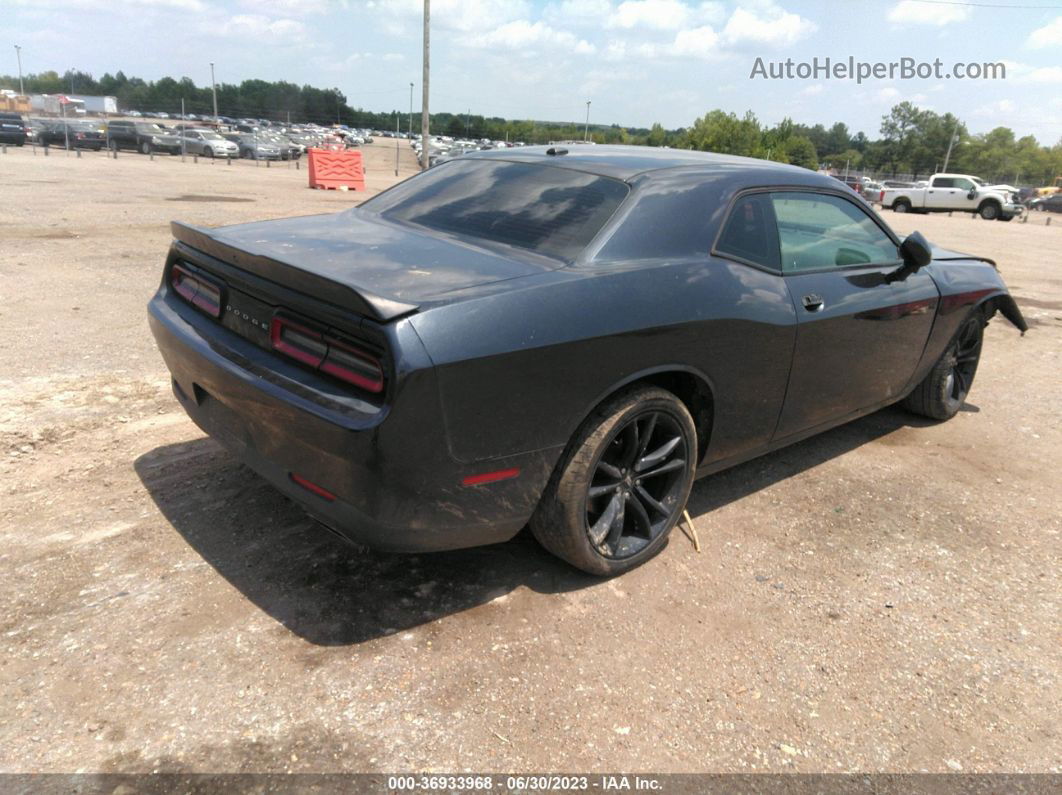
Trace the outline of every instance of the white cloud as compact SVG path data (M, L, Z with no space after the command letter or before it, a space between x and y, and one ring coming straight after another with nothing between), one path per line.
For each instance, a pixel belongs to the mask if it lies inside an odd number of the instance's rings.
M1033 48L1057 47L1062 46L1062 15L1046 25L1033 31L1028 38L1028 45Z
M1021 78L1026 82L1049 83L1062 83L1062 66L1052 66L1050 67L1043 67L1034 69Z
M973 111L973 116L982 117L994 118L1002 115L1008 115L1016 113L1017 107L1013 101L1006 99L995 102L986 104L979 107Z
M263 14L283 17L302 16L324 13L328 8L319 0L240 0L240 4L250 12L258 14Z
M765 4L758 13L741 7L734 10L723 31L723 37L730 45L757 44L775 46L789 46L817 30L816 24L772 4Z
M607 19L606 28L630 29L641 28L667 31L695 27L700 24L720 22L726 15L722 2L702 2L696 5L689 5L679 0L624 0Z
M693 57L705 59L719 56L719 36L711 26L706 25L694 29L679 31L671 49L672 54L678 57Z
M901 95L900 91L894 87L888 86L876 91L876 99L880 101L890 101L898 99Z
M815 83L805 87L800 90L799 94L803 96L814 96L822 93L826 87L821 83Z
M305 39L307 31L305 25L301 22L289 19L272 19L266 16L257 14L237 14L217 24L206 22L200 26L205 32L217 36L247 39L270 44L288 44L299 43Z
M642 27L659 30L676 30L687 24L691 11L690 7L678 0L623 0L607 21L607 27L629 29Z
M205 11L207 7L203 0L129 0L121 4L120 8L109 9L109 11L123 10L127 11L137 9L152 8L171 9L185 11ZM6 0L16 6L38 8L84 10L101 10L100 4L91 0Z
M970 9L964 6L917 2L917 0L902 0L888 12L887 18L891 22L902 24L914 24L944 26L952 23L965 21L970 15Z
M580 54L588 54L594 52L596 48L587 41L578 39L575 35L568 31L556 29L542 21L532 22L522 19L506 23L492 30L466 40L471 46L511 51L522 50L539 46L554 47L569 49Z

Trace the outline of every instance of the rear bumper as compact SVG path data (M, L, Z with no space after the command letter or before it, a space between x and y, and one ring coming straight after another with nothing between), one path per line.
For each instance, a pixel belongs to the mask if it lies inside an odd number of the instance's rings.
M299 372L185 306L177 306L164 287L149 304L149 325L172 377L174 394L192 420L248 466L317 519L347 539L380 549L411 552L445 550L507 541L526 524L547 481L558 450L514 456L472 467L454 460L449 453L432 369L412 375L390 408L376 408L355 400L349 406L320 404L313 399L313 384L303 384L298 394L284 384L286 377ZM460 484L465 475L518 467L520 477L470 488ZM293 475L307 480L332 494L329 500L297 483Z

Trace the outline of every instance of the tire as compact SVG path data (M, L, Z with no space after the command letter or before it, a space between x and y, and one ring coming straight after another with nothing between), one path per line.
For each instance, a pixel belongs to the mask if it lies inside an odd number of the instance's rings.
M994 202L989 201L982 204L978 209L978 213L983 220L994 220L1000 217L1001 213L1001 208Z
M687 408L674 394L658 388L645 386L623 391L597 408L574 435L550 479L530 523L533 534L545 549L577 568L594 575L609 576L619 575L646 562L663 548L686 503L693 480L697 447L696 429Z
M204 157L208 157L211 159L216 159L216 154L213 148L209 146L204 149L203 154Z
M940 358L926 377L901 404L910 411L940 421L950 419L959 411L968 395L976 373L983 342L984 315L978 308L965 320Z
M147 155L151 154L152 149L150 144L146 141L141 143L140 150L142 154Z
M912 207L910 202L906 199L897 199L892 206L892 211L899 213L906 213L911 211Z
M117 141L113 140L109 142L109 149L113 152L117 152L119 148Z

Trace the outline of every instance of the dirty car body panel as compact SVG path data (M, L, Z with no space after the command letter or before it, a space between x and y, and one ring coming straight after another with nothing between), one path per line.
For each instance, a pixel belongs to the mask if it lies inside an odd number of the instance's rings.
M1001 312L1021 329L1025 324L992 263L951 252L936 252L932 264L911 272L896 253L882 261L863 261L845 245L830 263L793 273L746 247L759 248L756 207L781 210L781 192L812 214L827 204L856 218L863 232L896 247L901 242L862 200L829 178L801 169L751 159L626 147L596 147L561 155L530 147L468 155L399 184L356 209L334 214L203 229L177 223L160 288L148 305L151 327L173 379L174 393L193 420L315 517L349 539L393 550L441 550L507 540L526 524L575 431L605 399L638 382L680 391L698 426L697 474L703 476L898 401L923 378L971 311ZM815 241L813 227L797 223L777 234Z

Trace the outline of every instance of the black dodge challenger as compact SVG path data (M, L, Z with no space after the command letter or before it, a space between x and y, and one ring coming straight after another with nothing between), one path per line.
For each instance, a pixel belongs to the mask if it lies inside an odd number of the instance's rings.
M917 232L902 240L859 198L832 178L772 162L692 152L599 146L492 151L466 155L399 184L358 207L341 213L204 229L176 223L160 289L149 304L150 325L172 376L174 394L197 424L336 533L374 547L408 551L440 550L506 541L527 524L546 548L588 573L613 574L635 567L660 550L683 508L694 480L897 402L932 419L946 420L961 408L977 369L984 327L997 311L1023 332L1026 324L991 260L930 247Z

